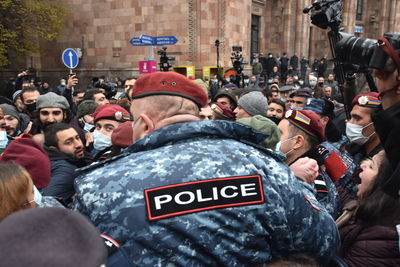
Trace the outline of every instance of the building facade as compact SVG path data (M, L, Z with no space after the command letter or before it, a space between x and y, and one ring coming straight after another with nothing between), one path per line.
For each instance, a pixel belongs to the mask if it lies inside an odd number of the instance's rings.
M162 47L155 47L152 52L149 46L132 46L130 42L131 38L138 37L142 34L154 36L177 36L178 43L167 47L167 52L173 52L175 59L174 66L194 66L198 71L204 66L213 66L217 64L216 40L224 41L220 46L220 65L226 69L232 66L230 58L233 46L242 46L244 60L249 61L251 53L263 53L270 52L277 56L285 52L290 56L294 54L311 58L330 57L330 50L326 31L312 25L309 15L303 14L303 9L314 1L308 0L139 0L72 0L64 2L70 10L62 37L55 42L41 42L41 52L27 57L27 67L33 66L38 71L38 75L45 77L61 76L66 70L61 61L61 54L66 47L77 48L82 52L79 66L75 72L95 77L100 75L125 77L137 74L138 62L154 54L157 60L157 51ZM399 0L343 0L343 27L346 32L372 38L376 38L386 32L400 31L395 22L400 20ZM10 66L15 71L23 66Z

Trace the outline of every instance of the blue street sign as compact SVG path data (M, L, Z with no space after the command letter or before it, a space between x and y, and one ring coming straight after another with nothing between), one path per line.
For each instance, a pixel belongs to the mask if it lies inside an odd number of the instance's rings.
M151 36L147 35L140 35L140 37L139 38L142 43L146 45L153 45L155 44L154 40L155 38Z
M146 46L146 45L142 43L138 37L133 37L130 41L130 43L134 46Z
M77 54L75 50L71 48L66 48L62 54L62 60L64 64L67 68L73 69L77 67L79 62L79 59Z
M155 37L155 45L160 46L169 45L173 45L177 43L178 39L174 36L161 36L159 37Z

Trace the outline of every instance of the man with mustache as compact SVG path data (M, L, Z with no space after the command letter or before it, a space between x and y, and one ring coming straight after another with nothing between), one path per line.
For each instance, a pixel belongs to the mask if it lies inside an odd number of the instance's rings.
M54 196L64 201L64 203L68 203L75 192L73 185L76 175L75 169L86 166L84 146L76 130L70 125L63 123L56 123L46 128L44 136L45 142L44 148L48 155L51 162L51 179L49 185L43 189L42 193L46 196Z

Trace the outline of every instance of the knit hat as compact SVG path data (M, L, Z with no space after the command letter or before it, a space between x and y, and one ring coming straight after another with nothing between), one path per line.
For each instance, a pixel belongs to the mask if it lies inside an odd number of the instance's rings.
M335 117L334 110L334 105L330 100L318 98L309 98L303 108L303 110L310 110L316 113L324 116L328 116L329 118L333 118Z
M98 105L95 101L91 100L84 100L78 105L77 110L77 118L81 118L84 116L89 114L89 115L93 114L96 109L98 106Z
M133 144L133 130L132 126L133 122L132 121L128 121L123 123L122 123L112 132L111 139L112 144L117 147L124 148L125 148Z
M20 121L20 117L18 112L17 110L14 106L7 104L1 104L0 107L3 110L4 114L5 115L9 115L14 117L19 121Z
M17 98L21 95L22 90L18 90L14 92L12 96L12 101L15 102Z
M260 92L254 91L244 95L239 99L238 104L241 107L248 113L253 116L258 115L266 116L268 108L268 102L267 98Z
M38 189L42 189L48 185L50 181L51 170L51 166L50 161L46 152L37 143L32 140L28 138L18 138L13 141L9 144L0 158L0 162L5 162L9 161L17 163L23 166L28 172L31 176L34 184Z
M42 108L60 108L66 110L70 108L70 106L66 98L62 96L56 94L52 92L48 92L48 93L38 96L36 104L36 110L38 110Z
M227 118L228 119L235 119L235 115L232 110L228 107L220 103L216 102L212 104L211 105L211 109L215 112L222 116Z
M64 208L52 207L50 208L36 208L19 211L12 214L1 221L0 226L0 249L2 252L2 266L41 266L45 267L56 266L60 267L79 266L100 266L106 263L107 257L107 252L106 247L95 227L82 215L74 211Z
M193 101L197 104L199 108L204 107L207 103L208 97L203 88L198 85L184 76L178 73L174 72L157 72L141 76L135 83L132 92L132 99L136 99L141 98L148 96L155 95L170 95L183 97Z
M131 120L129 112L127 111L123 108L117 105L107 104L97 107L93 114L94 119L94 123L101 119L107 119L116 121L121 122L123 122Z
M267 134L268 136L265 140L261 142L261 145L267 148L274 150L276 145L279 142L280 138L280 134L281 136L279 129L275 123L271 120L267 118L260 115L256 115L251 118L246 118L238 119L237 122L247 125L251 127L257 131Z
M321 143L324 139L324 130L321 124L320 124L318 115L314 112L309 110L288 110L285 115L285 118L293 125L299 128L315 138Z
M379 94L375 92L369 92L371 93L364 94L360 94L355 97L352 102L352 106L357 105L364 107L375 108L380 108L382 102L378 97Z

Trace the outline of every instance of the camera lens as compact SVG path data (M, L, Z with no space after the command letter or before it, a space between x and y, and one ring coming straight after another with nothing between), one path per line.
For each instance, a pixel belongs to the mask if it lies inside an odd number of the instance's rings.
M349 63L358 65L363 66L368 66L374 52L378 48L377 44L377 40L365 38L358 37L345 33L340 33L342 38L336 45L335 52L336 50L337 60L342 63Z

